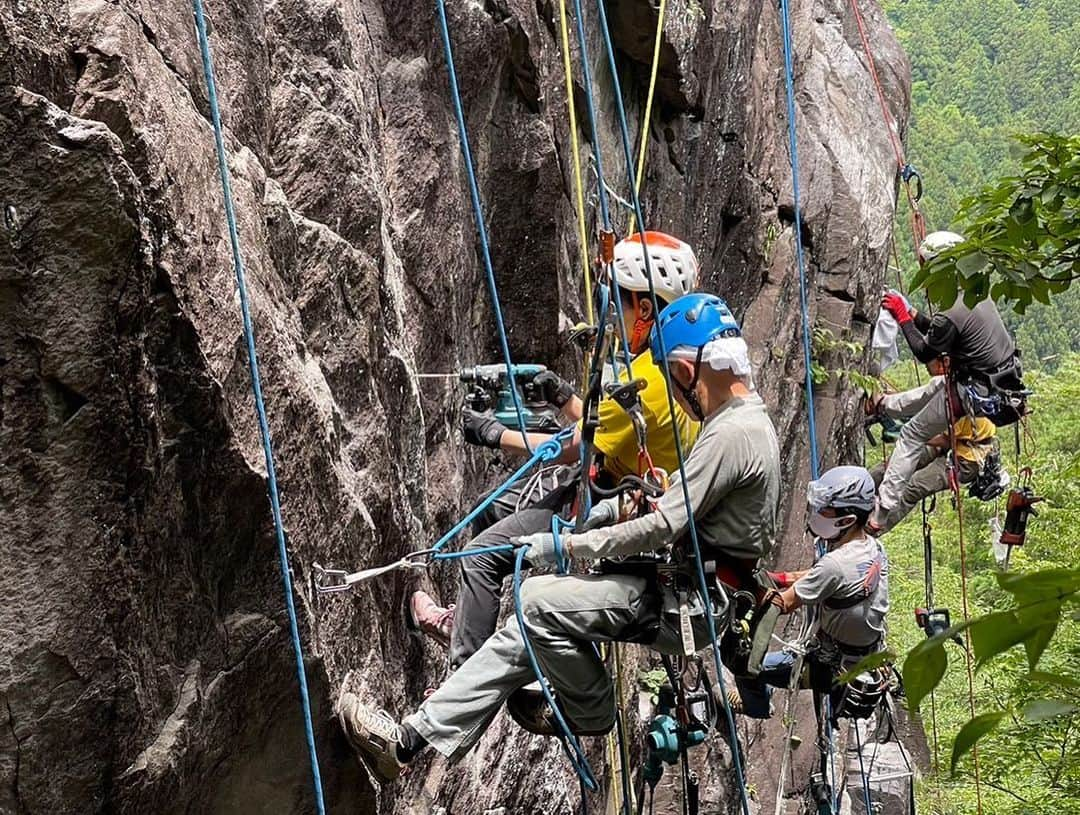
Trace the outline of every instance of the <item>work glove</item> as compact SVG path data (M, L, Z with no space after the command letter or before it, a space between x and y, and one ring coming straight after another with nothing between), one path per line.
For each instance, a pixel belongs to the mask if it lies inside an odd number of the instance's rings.
M619 498L615 497L604 499L593 506L583 526L583 532L611 525L619 520Z
M556 547L554 537L551 532L539 532L511 539L511 543L516 546L523 546L528 547L524 558L534 566L542 564L557 564Z
M533 384L540 388L545 400L557 408L562 408L575 394L573 387L552 370L545 370L533 377Z
M890 313L897 322L901 326L913 320L909 305L903 296L894 292L889 292L884 295L881 303L881 307Z
M496 449L500 449L500 442L503 432L507 430L506 426L499 422L491 412L479 412L467 406L463 409L462 422L465 441L470 444Z

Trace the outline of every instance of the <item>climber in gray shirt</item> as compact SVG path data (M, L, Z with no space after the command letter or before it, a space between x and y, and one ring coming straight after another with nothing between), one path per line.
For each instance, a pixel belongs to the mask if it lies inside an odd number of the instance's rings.
M768 550L777 521L779 494L779 450L776 435L760 398L753 392L747 347L725 302L712 295L690 293L664 308L653 330L653 357L668 360L675 399L705 426L684 466L704 557L721 554L755 565L758 557ZM670 655L710 644L708 613L718 614L710 601L695 590L681 589L677 600L669 583L656 580L656 568L635 571L622 564L599 573L533 576L521 585L520 611L539 664L571 729L582 735L607 733L614 724L615 698L611 679L593 644L599 642L638 642ZM408 762L429 746L454 761L477 742L506 700L515 719L534 733L555 733L551 712L542 696L522 690L536 679L518 620L514 615L401 724L347 691L337 701L338 716L348 741L380 781L394 780ZM682 487L671 485L652 515L563 539L562 556L591 559L645 553L678 543L689 528ZM531 564L556 563L558 546L552 533L540 533L517 539Z
M832 655L833 663L821 666L828 671L824 690L832 690L832 679L867 655L883 648L888 608L888 559L880 543L865 533L863 527L874 504L874 482L869 472L863 467L841 466L828 471L808 486L809 530L830 548L809 570L792 573L773 573L776 583L786 587L781 594L783 612L788 613L803 605L819 607L817 646L807 657L812 660L819 654ZM765 658L762 672L754 679L736 676L736 691L728 697L734 710L755 718L767 718L771 715L770 696L772 687L789 687L797 656L790 650L770 652Z
M960 300L947 310L928 318L913 310L901 294L887 293L881 304L899 324L912 351L919 360L926 363L933 377L927 385L902 393L887 394L868 398L866 408L868 415L907 419L881 481L877 505L869 518L868 529L874 535L884 534L890 514L901 504L905 485L915 472L927 442L938 434L948 432L952 423L965 414L988 416L999 427L1016 420L1017 413L1000 405L989 411L989 402L978 403L971 395L972 387L985 388L988 396L1002 383L1018 392L1024 391L1016 346L992 300L986 299L970 309ZM950 232L933 232L919 246L919 263L928 262L944 251L963 242L963 237Z

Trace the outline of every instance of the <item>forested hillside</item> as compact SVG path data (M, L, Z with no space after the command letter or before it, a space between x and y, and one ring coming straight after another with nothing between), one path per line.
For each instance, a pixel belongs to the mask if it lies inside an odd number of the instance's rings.
M1075 0L884 0L883 5L911 60L913 75L913 116L907 139L908 160L923 174L926 191L922 206L930 230L949 228L961 200L994 179L1014 172L1017 166L1011 136L1043 130L1072 134L1080 132L1080 3ZM1080 288L1075 287L1046 306L1035 306L1022 318L1010 314L1029 369L1040 366L1053 370L1067 351L1080 351ZM909 272L913 255L909 245L903 253Z

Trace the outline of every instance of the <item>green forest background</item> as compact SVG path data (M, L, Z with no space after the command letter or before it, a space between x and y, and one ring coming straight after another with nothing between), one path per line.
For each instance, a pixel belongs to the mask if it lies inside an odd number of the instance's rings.
M913 64L913 115L906 137L908 160L923 174L926 192L922 205L929 230L963 227L951 222L961 200L995 179L1017 171L1013 135L1041 131L1080 133L1080 0L885 0L882 4ZM1023 648L1015 648L978 669L974 679L975 713L1007 709L1009 716L996 732L980 743L981 811L989 815L1080 815L1080 717L1077 712L1037 721L1022 713L1032 698L1056 698L1067 704L1080 704L1080 626L1075 619L1064 622L1038 669L1076 679L1076 685L1047 684L1042 674L1029 674ZM1034 467L1036 490L1047 499L1029 528L1027 545L1013 552L1010 569L1024 571L1080 565L1080 285L1075 284L1047 306L1033 305L1024 316L1008 315L1024 355L1034 411L1019 464ZM927 775L919 784L920 814L967 815L978 812L971 755L961 760L955 778L948 774L953 737L970 716L964 652L950 645L948 674L932 701L922 703L923 720L941 771ZM891 561L890 646L901 655L926 637L914 622L913 609L924 604L922 517L918 510L884 539ZM989 520L1004 513L1004 505L964 499L967 588L973 616L1009 608L1012 600L996 584ZM941 494L932 517L936 600L962 619L959 517L948 494ZM909 278L913 270L905 203L900 204L897 235L909 241L901 253ZM1014 480L1018 473L1011 427L1002 432L1003 457ZM901 386L915 383L916 371L909 361L888 373ZM868 460L882 454L868 449Z

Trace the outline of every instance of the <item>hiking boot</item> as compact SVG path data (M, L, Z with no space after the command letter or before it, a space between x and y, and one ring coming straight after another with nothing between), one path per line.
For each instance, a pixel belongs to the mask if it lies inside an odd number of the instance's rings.
M562 730L538 683L534 682L513 692L507 699L507 710L512 719L521 727L531 733L547 736L562 736ZM595 736L604 735L611 731L614 723L601 730L586 730L575 725L564 713L563 716L572 734L582 736Z
M428 636L443 646L448 647L450 642L453 626L455 605L444 608L439 606L428 593L418 590L410 596L408 620L412 628Z
M382 783L390 783L400 776L405 766L397 757L397 747L400 742L399 726L387 712L366 707L355 694L345 692L338 698L336 710L342 729L350 745L375 777Z

